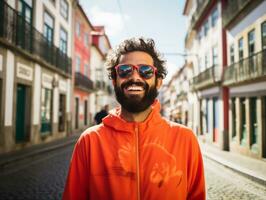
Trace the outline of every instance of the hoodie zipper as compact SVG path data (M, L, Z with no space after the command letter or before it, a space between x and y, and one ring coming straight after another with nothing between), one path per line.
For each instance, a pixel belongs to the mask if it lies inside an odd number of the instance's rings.
M135 125L135 146L136 152L135 150L136 154L136 176L137 180L136 184L137 188L137 200L140 200L140 176L139 161L139 132L138 127L139 126Z

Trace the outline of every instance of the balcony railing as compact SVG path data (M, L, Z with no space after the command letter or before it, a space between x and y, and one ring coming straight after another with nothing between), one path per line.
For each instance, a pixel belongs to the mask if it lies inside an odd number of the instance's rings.
M198 90L206 88L210 86L212 86L218 84L221 80L222 74L222 70L221 66L219 66L215 65L211 67L200 73L196 76L193 79L193 86L194 90Z
M32 26L32 24L28 23L23 16L22 16L15 10L2 0L0 0L0 39L4 40L7 44L11 44L16 46L16 48L26 51L32 58L36 58L36 57L42 61L44 61L63 72L71 75L71 58L70 58L58 48L51 43L47 41L45 37Z
M228 0L225 9L224 8L222 16L223 20L223 26L225 27L229 25L233 20L237 18L237 16L241 14L242 18L243 16L243 12L245 9L246 7L247 9L251 8L250 4L251 2L253 6L254 5L262 1L263 0ZM236 22L239 22L239 20L236 20Z
M88 78L88 77L84 75L79 72L76 72L75 75L75 87L77 87L78 88L86 91L89 92L93 91L93 81Z
M243 59L236 63L234 63L226 68L224 73L223 84L227 86L241 83L249 81L256 80L263 78L266 78L266 49L253 55L247 58Z

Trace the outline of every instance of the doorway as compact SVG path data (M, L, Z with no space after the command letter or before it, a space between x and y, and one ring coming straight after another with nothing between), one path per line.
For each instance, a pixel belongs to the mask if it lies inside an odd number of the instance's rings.
M65 118L66 108L65 110L66 106L66 95L62 94L60 94L59 97L59 118L58 123L59 121L58 127L58 131L61 132L65 131Z
M213 142L217 143L218 142L219 134L219 104L218 99L219 98L215 97L213 99Z
M16 130L15 128L16 133L15 134L16 138L16 142L24 142L28 140L29 139L30 129L30 115L31 109L30 87L26 86L27 85L18 84L17 86L17 90L16 109Z
M262 109L263 107L262 112L262 154L263 158L265 158L266 160L266 96L263 96L263 100L262 103L263 101Z
M88 125L88 102L86 99L84 102L84 125Z
M77 96L75 99L75 129L78 129L79 127L79 99Z

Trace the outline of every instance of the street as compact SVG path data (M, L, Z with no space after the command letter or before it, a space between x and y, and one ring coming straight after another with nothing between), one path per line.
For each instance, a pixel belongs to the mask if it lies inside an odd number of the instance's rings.
M17 199L32 199L37 200L61 199L68 168L68 166L71 156L73 145L71 145L43 156L26 167L25 168L11 174L2 176L0 178L0 199L6 200ZM241 199L247 200L254 199L259 200L266 199L266 187L252 181L224 167L209 159L204 158L205 168L205 172L207 183L207 199L213 200L224 199L230 199L234 200Z

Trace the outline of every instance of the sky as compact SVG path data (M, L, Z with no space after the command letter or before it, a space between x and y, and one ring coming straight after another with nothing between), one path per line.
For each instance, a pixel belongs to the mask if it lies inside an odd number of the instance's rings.
M184 53L184 40L186 32L186 18L182 15L184 6L185 0L79 0L90 21L94 25L104 25L112 47L116 46L125 39L133 37L139 37L141 36L154 39L157 48L167 62L167 66L168 74L164 82L167 83L175 72L184 64L184 57L177 55L170 55L167 53Z

